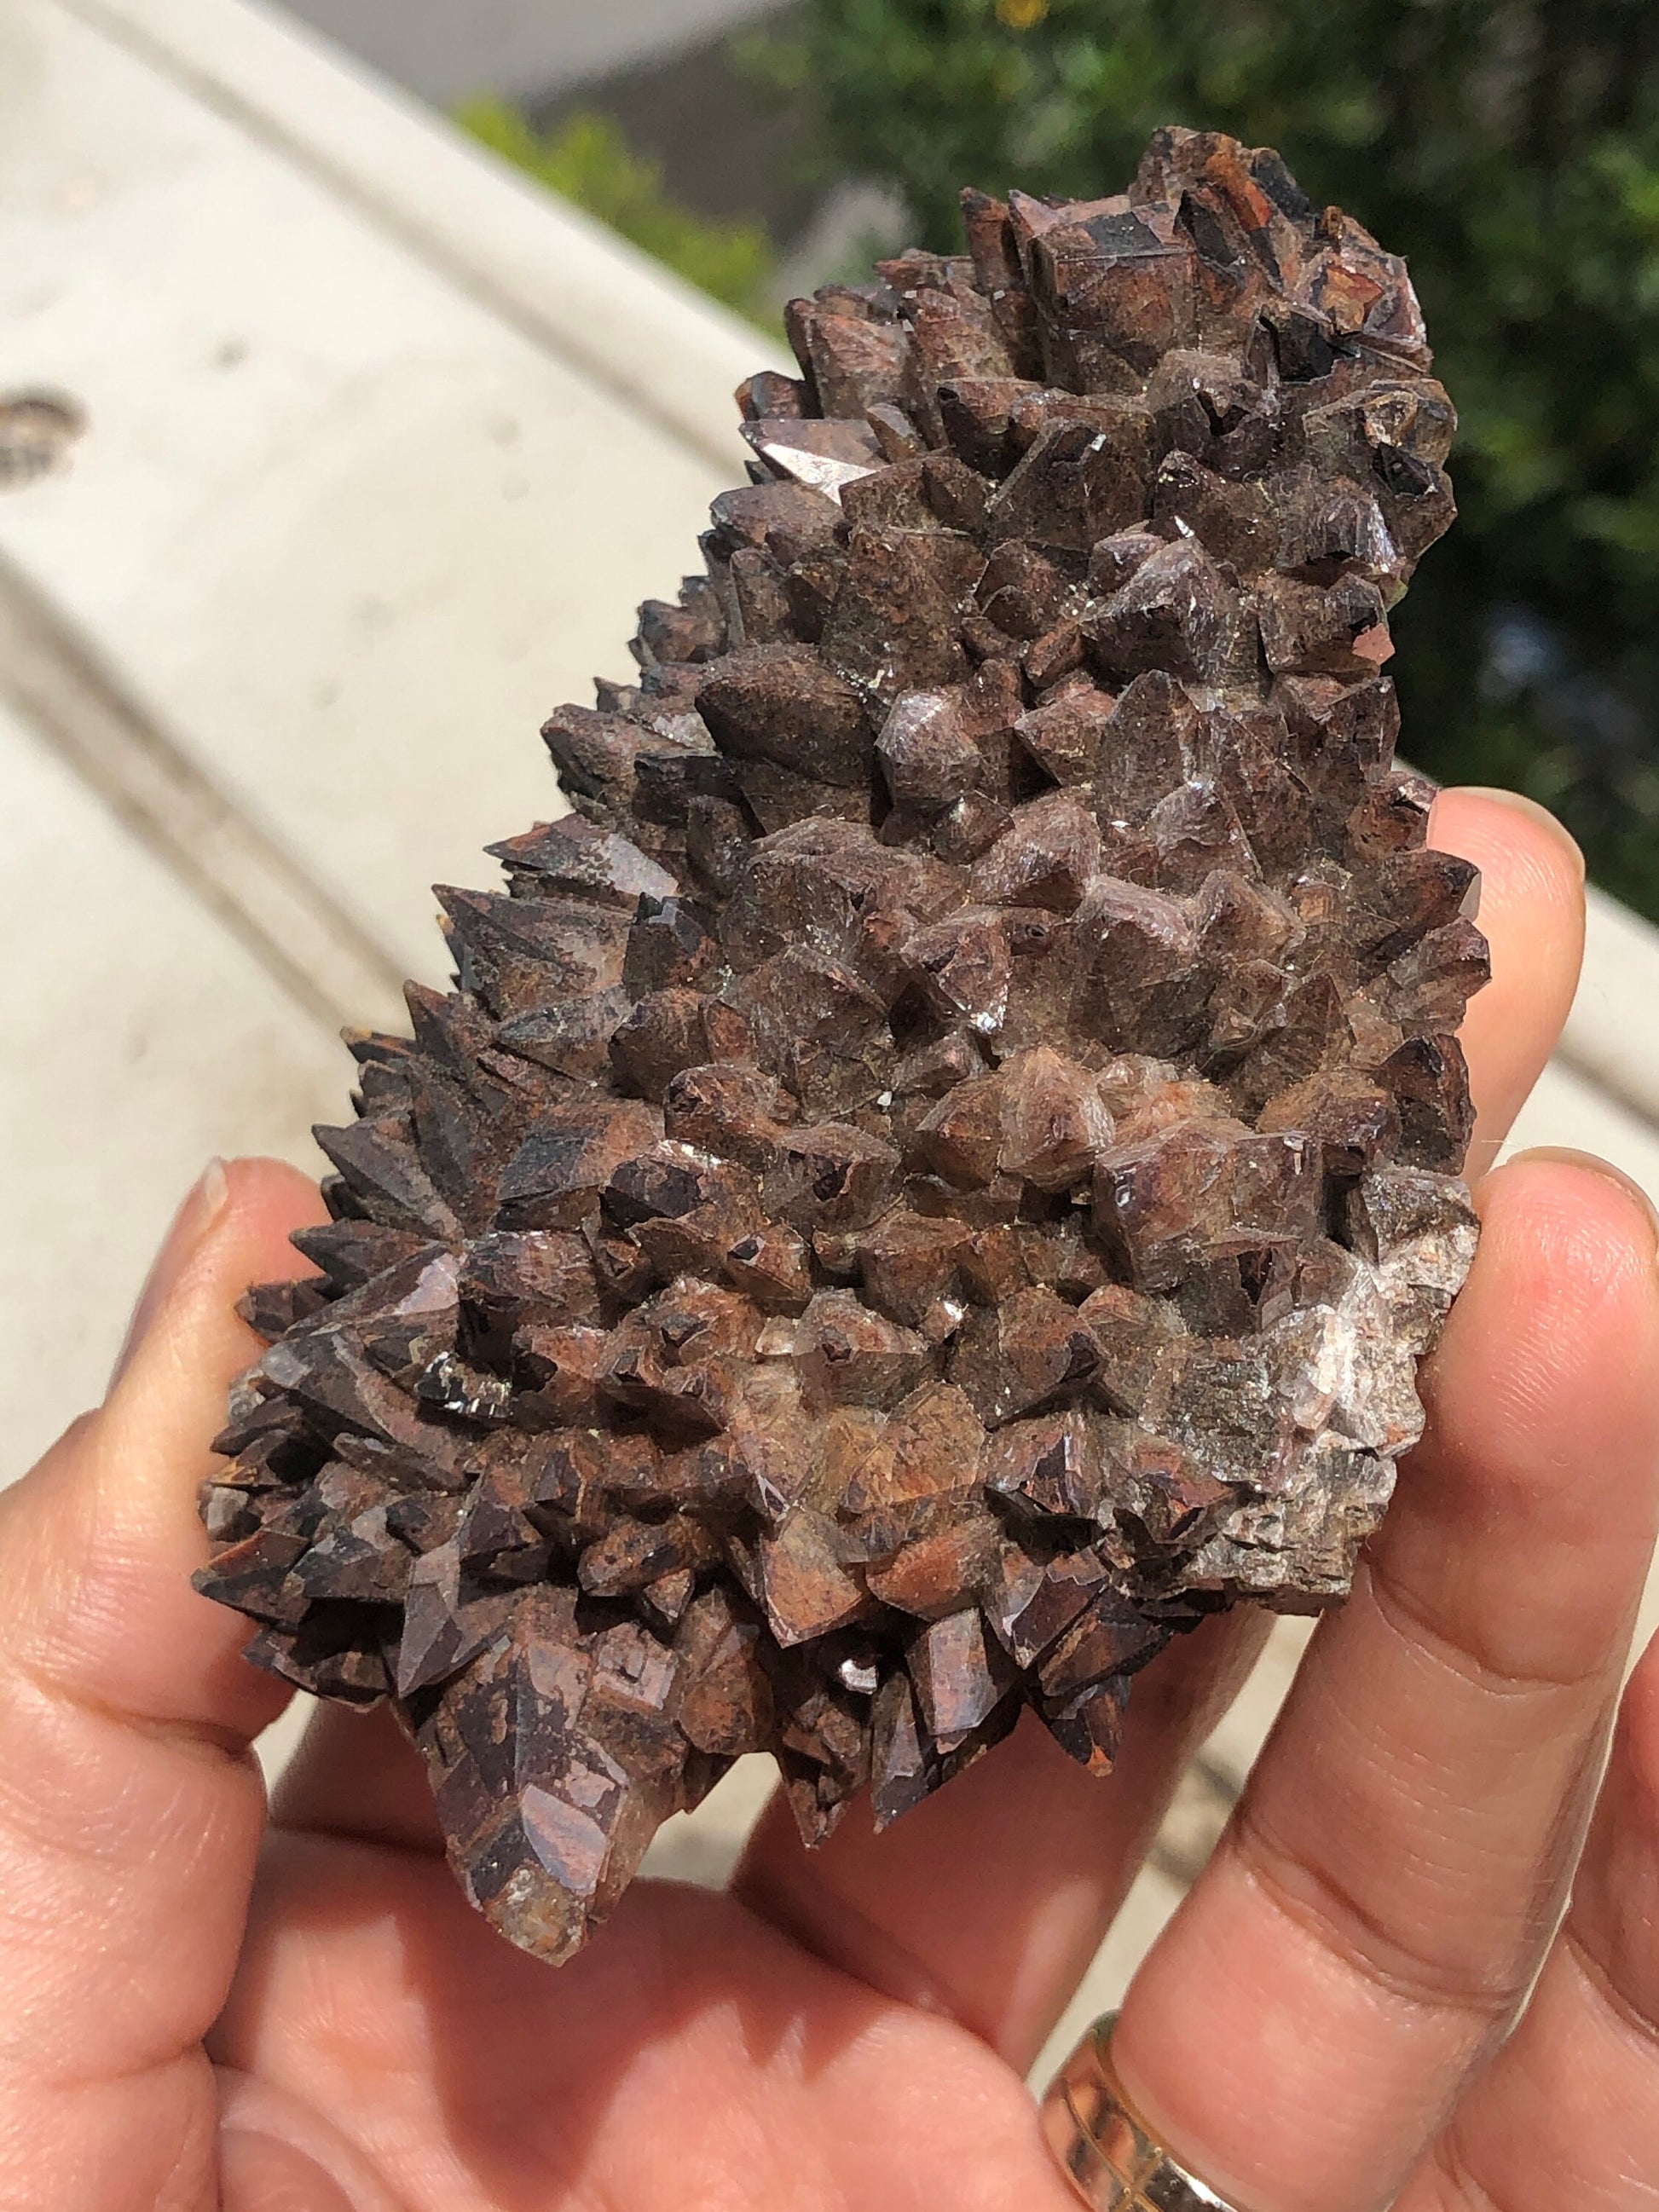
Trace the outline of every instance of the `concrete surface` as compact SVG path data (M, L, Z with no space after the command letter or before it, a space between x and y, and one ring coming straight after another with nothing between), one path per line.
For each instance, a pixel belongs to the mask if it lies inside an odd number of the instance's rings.
M550 704L623 667L633 605L687 566L708 497L739 474L728 392L760 352L751 334L267 13L235 0L12 0L0 14L0 398L46 387L69 395L87 419L57 470L0 492L0 906L6 927L0 1141L13 1245L0 1342L6 1474L15 1474L100 1389L149 1250L206 1152L267 1149L315 1167L307 1125L343 1114L349 1068L331 1031L339 1018L395 1018L398 977L442 969L428 884L477 878L477 847L556 805L535 727ZM1650 1051L1659 939L1599 902L1585 985L1568 1037L1516 1136L1605 1150L1659 1196L1659 1066ZM1079 2017L1109 2001L1201 1862L1290 1680L1305 1630L1286 1623L1192 1777L1079 2003ZM746 1762L696 1816L664 1832L653 1866L720 1880L767 1786L765 1762ZM305 1717L298 1708L266 1747L274 1765Z

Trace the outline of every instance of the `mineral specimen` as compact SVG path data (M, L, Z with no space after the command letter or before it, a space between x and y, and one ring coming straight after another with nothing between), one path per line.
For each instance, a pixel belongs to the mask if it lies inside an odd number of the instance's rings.
M751 482L715 500L702 574L640 612L637 680L555 713L544 732L574 811L497 846L506 893L442 890L457 989L409 992L413 1040L363 1036L358 1121L322 1133L333 1224L295 1240L320 1273L251 1291L244 1310L270 1347L238 1390L204 1512L219 1550L197 1586L258 1622L249 1656L307 1689L362 1705L386 1697L427 1760L457 1875L497 1929L557 1961L611 1910L662 1819L696 1802L738 1754L771 1751L806 1840L822 1840L863 1788L885 1825L978 1757L1030 1706L1091 1771L1110 1768L1132 1677L1177 1632L1239 1598L1309 1609L1340 1598L1422 1419L1413 1376L1471 1259L1474 1225L1459 1176L1471 1115L1456 1026L1486 967L1467 864L1424 848L1430 789L1396 767L1388 611L1454 510L1443 465L1454 425L1403 266L1340 210L1311 207L1274 154L1174 130L1156 137L1127 194L1077 204L966 194L967 254L908 253L789 309L799 379L758 374L739 393Z

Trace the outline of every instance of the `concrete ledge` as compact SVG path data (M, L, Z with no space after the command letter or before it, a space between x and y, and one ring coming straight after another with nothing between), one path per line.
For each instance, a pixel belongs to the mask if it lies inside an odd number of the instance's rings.
M738 459L732 392L756 368L790 365L748 325L581 214L557 201L434 115L385 84L319 34L244 0L64 0L64 5L185 84L198 97L304 166L437 267L458 287L726 469Z
M1618 1104L1659 1131L1659 929L1593 887L1589 893L1585 958L1583 980L1559 1048L1559 1057Z

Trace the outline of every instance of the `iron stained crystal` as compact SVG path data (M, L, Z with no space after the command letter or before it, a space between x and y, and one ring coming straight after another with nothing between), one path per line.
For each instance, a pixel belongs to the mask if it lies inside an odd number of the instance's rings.
M362 1039L357 1120L321 1133L332 1223L295 1240L319 1273L250 1291L243 1310L270 1348L237 1389L203 1509L216 1551L197 1586L252 1620L252 1659L325 1698L393 1707L427 1762L457 1876L503 1936L557 1961L615 1906L658 1826L750 1750L775 1754L805 1838L821 1841L865 1788L884 1826L980 1756L1029 1706L1091 1771L1110 1769L1133 1675L1174 1636L1238 1599L1308 1610L1340 1600L1422 1419L1414 1373L1471 1261L1475 1227L1460 1175L1471 1118L1457 1024L1486 970L1468 866L1425 845L1431 790L1397 766L1388 612L1454 509L1443 465L1454 428L1404 267L1346 215L1311 206L1273 153L1176 130L1157 135L1127 194L1082 204L965 194L966 253L908 253L788 310L799 377L759 374L739 393L750 480L714 501L700 574L640 611L636 678L555 713L544 731L572 811L495 847L505 890L441 890L456 989L408 992L413 1036Z

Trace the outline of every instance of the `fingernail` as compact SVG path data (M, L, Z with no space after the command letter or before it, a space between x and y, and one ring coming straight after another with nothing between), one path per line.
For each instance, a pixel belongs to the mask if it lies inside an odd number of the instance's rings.
M217 1157L210 1160L179 1207L146 1278L111 1376L111 1389L121 1379L166 1300L198 1248L224 1212L229 1199L229 1185L225 1163Z
M1551 834L1559 845L1570 854L1580 881L1584 880L1585 865L1582 850L1570 831L1547 807L1522 793L1500 787L1461 786L1460 791L1498 804L1526 817Z
M1598 1156L1571 1147L1544 1145L1530 1147L1513 1154L1503 1164L1509 1165L1539 1161L1565 1164L1591 1172L1618 1188L1639 1206L1653 1240L1656 1259L1659 1259L1659 1207L1644 1186L1621 1169Z

